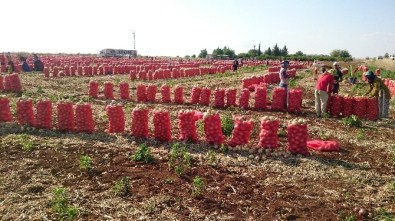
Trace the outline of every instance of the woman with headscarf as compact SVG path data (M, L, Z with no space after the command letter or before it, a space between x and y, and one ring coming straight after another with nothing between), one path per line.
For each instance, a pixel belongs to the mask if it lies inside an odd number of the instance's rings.
M29 66L26 61L26 58L22 56L20 56L21 65L23 72L31 72L31 70Z
M379 118L386 118L388 117L389 109L389 105L391 97L390 92L388 88L380 78L376 76L373 72L373 71L368 70L364 75L368 82L370 87L369 91L364 95L366 95L370 97L373 97L378 98L379 108Z
M42 62L35 53L33 56L33 61L34 61L33 65L33 69L34 71L38 71L42 72L44 70L44 66Z

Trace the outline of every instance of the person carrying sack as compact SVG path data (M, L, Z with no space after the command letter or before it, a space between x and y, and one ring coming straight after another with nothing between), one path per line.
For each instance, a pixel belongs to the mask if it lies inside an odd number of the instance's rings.
M365 94L365 96L374 97L378 99L379 107L379 118L388 118L389 110L389 106L391 97L390 92L388 88L381 79L377 76L371 71L370 70L366 72L365 71L364 75L368 82L370 87L369 91Z

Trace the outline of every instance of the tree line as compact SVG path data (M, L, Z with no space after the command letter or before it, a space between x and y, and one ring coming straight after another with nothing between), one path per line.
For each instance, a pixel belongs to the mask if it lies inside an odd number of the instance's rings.
M255 46L246 53L240 53L236 55L235 51L230 48L226 46L222 48L219 47L213 50L211 54L212 58L217 59L234 59L238 58L249 59L257 59L261 60L270 59L278 59L282 60L286 59L295 60L299 60L303 61L307 60L340 61L348 61L352 60L351 54L346 50L336 49L332 51L329 55L322 55L324 54L316 55L309 55L305 54L301 51L298 51L294 54L289 54L287 46L285 44L281 49L277 43L272 47L268 47L265 51L261 52L260 43L257 49ZM206 48L200 51L198 58L206 58L209 54ZM192 58L196 57L194 54Z

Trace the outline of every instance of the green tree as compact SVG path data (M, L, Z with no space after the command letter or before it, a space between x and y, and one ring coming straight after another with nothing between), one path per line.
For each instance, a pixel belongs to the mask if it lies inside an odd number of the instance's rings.
M235 52L235 51L225 46L223 50L224 55L227 55L229 58L234 59L236 57Z
M250 56L248 57L255 57L259 56L259 52L255 49L250 49L247 54Z
M196 55L194 54L190 57L192 58L196 58Z
M236 56L239 58L249 58L249 55L246 53L240 53Z
M389 53L388 52L384 54L384 58L389 58Z
M302 51L298 51L294 54L297 56L303 56L304 55Z
M225 55L230 58L232 59L236 57L235 51L225 46L223 49L222 49L218 47L218 48L213 50L213 56L225 56Z
M213 50L212 55L215 56L220 56L224 55L223 49L222 49L218 47L218 48Z
M207 51L207 49L202 49L204 50L201 50L199 55L197 56L200 58L206 58L208 54Z
M267 55L272 55L272 51L270 47L266 50L265 50L264 54Z
M337 58L351 58L352 56L350 54L347 50L343 50L338 49L334 50L330 53L331 58L332 57Z
M258 52L258 56L262 55L261 54L261 44L259 42L258 50L257 54Z
M280 50L280 55L285 56L289 55L288 54L288 50L285 44L283 48L283 49Z
M272 53L272 55L276 56L280 56L281 54L280 55L280 50L278 46L277 47L277 42L273 48Z

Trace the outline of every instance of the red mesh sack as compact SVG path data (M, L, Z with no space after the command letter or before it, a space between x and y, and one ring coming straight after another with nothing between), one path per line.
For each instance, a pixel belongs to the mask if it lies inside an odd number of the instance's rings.
M75 127L74 117L73 104L73 103L66 101L61 101L57 103L57 108L56 106L57 112L57 129L61 131L74 131Z
M4 75L4 91L11 91L12 89L11 77L10 75L6 75L5 77Z
M129 75L129 79L133 81L134 80L137 78L137 74L136 71L132 70L130 70Z
M4 89L4 80L3 76L0 75L0 91L3 91Z
M208 106L210 105L210 103L211 89L209 88L202 88L201 93L199 104L201 105Z
M136 94L137 98L137 102L146 102L147 98L146 89L146 85L142 84L138 84L137 86L137 90Z
M288 149L292 154L296 154L309 155L309 153L307 147L308 132L307 128L307 124L306 124L301 120L293 120L293 121L289 123L287 127L288 139Z
M262 148L269 148L274 149L278 148L278 138L277 134L280 123L279 120L273 117L268 117L266 116L261 118L260 127L259 141L258 146Z
M301 112L302 96L303 93L301 89L290 89L288 95L288 103L287 108L288 112Z
M75 123L76 131L78 132L93 133L95 130L95 126L91 105L90 103L78 103L80 104L76 104L75 111Z
M116 105L118 104L112 103L106 106L106 114L108 118L109 122L108 128L107 131L109 133L120 133L124 132L125 128L125 117L122 104Z
M242 145L247 144L250 138L250 135L253 128L253 121L242 116L236 116L235 119L235 124L229 142L228 141L229 146L234 147L238 145Z
M217 88L216 90L215 88L214 95L214 106L217 107L224 107L225 105L225 91L226 90L222 89Z
M132 111L132 125L131 132L132 130L132 135L136 137L147 138L149 135L148 119L149 109L142 105L137 105Z
M89 84L89 91L88 93L90 97L94 98L98 98L99 87L99 83L96 81L90 81Z
M284 110L286 99L286 93L285 88L279 87L275 87L273 91L272 106L271 110Z
M332 141L314 140L311 140L307 141L307 147L314 150L321 151L339 151L339 145L336 141Z
M329 97L328 105L329 113L332 115L330 116L338 117L340 116L342 108L343 101L343 97L338 95L334 95Z
M210 111L206 112L203 118L204 128L205 137L206 141L210 144L217 144L219 145L224 143L224 136L222 133L221 122L220 115L217 113L212 113Z
M265 87L258 86L255 90L255 96L254 109L257 110L263 110L267 108L266 105L267 107L267 88Z
M198 104L200 101L201 91L202 89L198 87L194 87L192 88L191 97L191 104Z
M121 82L119 85L119 90L120 88L119 94L120 92L120 98L126 100L130 100L130 96L129 85L127 82Z
M195 111L185 111L181 110L178 114L178 121L179 119L178 127L180 132L179 137L180 140L187 141L189 140L193 142L197 142L198 140L198 135L196 125Z
M354 100L352 97L343 97L342 102L342 106L341 104L342 110L342 117L347 117L352 115L353 114L353 110Z
M104 83L104 95L105 99L112 99L110 100L114 99L113 91L113 87L114 87L112 82L107 81L107 82Z
M157 86L152 84L151 84L147 86L147 101L151 102L155 102L156 94L157 90Z
M172 138L171 135L171 124L169 112L166 110L154 110L153 114L154 134L154 138L157 140L161 141L170 142Z
M162 103L171 103L171 94L170 90L171 91L169 86L168 85L164 85L161 87L161 91Z
M36 116L35 114L36 121L36 125L35 125L37 128L50 129L52 128L52 102L49 100L41 100L36 103Z
M10 103L8 98L4 97L0 97L0 122L8 122L12 121L12 116L10 108Z
M228 89L226 92L226 106L228 107L232 106L236 106L236 100L237 90L235 89Z
M9 77L10 81L11 91L17 92L21 92L22 90L22 86L20 78L18 73L13 73L15 74L10 74Z
M367 99L364 97L355 97L354 100L353 111L352 111L354 116L355 114L358 118L362 119L364 119L366 118L367 104Z
M241 90L241 92L239 100L239 107L243 108L244 109L248 109L249 107L249 102L250 92L248 88L245 88Z
M179 104L183 104L184 102L184 92L183 94L184 88L180 86L176 86L174 89L174 103Z
M368 98L366 102L367 104L366 117L369 120L374 121L378 119L379 117L379 107L377 98Z
M32 99L19 99L16 103L16 108L17 120L20 125L25 125L34 126L35 124L34 112L33 107L33 103Z

